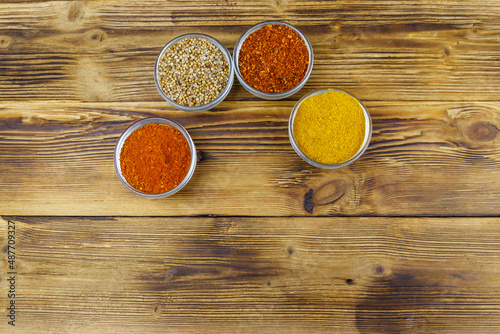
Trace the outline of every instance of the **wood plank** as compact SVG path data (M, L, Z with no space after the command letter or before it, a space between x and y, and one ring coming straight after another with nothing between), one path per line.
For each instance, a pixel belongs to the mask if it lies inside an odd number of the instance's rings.
M16 327L8 326L5 315L8 301L2 296L0 329L2 333L200 333L253 333L257 332L360 333L388 332L393 333L497 333L500 329L500 264L500 218L334 218L130 218L4 217L0 222L0 245L4 259L7 242L7 223L15 224L16 260ZM6 297L8 286L2 278L0 294ZM3 278L8 270L2 257L0 272Z
M47 1L36 4L7 2L0 5L0 100L31 101L53 100L126 102L161 101L153 81L154 60L161 49L172 37L189 32L200 32L212 35L220 40L231 50L239 36L250 26L263 20L282 19L298 26L310 39L315 51L315 68L303 92L326 87L335 87L357 91L362 100L399 100L496 101L500 92L499 58L500 48L500 6L498 1L426 1L394 5L392 0L367 3L363 1L308 1L306 5L301 1L240 1L191 3L184 1L150 1L138 3L134 1ZM237 82L228 100L255 100Z
M500 216L500 135L500 104L496 102L426 102L368 101L366 105L372 116L374 129L371 144L363 157L350 166L337 170L320 170L305 163L295 153L288 141L287 122L294 101L245 101L237 102L225 101L211 112L192 114L174 110L163 103L2 103L0 112L0 213L12 215L59 215L118 216L152 215L157 216L206 215L291 216L301 215L446 216ZM150 200L131 193L117 180L113 165L113 151L119 135L134 121L149 116L157 116L175 119L185 126L193 137L200 158L194 176L185 189L169 198Z

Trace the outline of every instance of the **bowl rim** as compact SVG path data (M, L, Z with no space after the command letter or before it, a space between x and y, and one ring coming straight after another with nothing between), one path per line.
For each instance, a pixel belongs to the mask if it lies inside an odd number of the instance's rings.
M344 167L356 161L365 152L369 145L372 134L372 121L370 113L361 101L352 94L344 90L336 88L327 88L323 89L317 90L308 93L301 98L295 105L289 117L288 130L290 143L295 151L303 160L316 167L326 169L334 169ZM327 164L315 161L306 155L300 148L297 143L293 132L295 117L300 106L306 99L312 96L324 93L334 91L343 93L351 97L359 104L363 111L365 118L365 136L362 145L352 157L342 163L334 164Z
M277 100L286 98L298 92L307 82L312 72L314 61L314 54L312 45L306 35L293 25L283 21L276 21L272 20L258 23L248 29L240 36L235 45L233 51L233 55L234 71L237 78L241 85L249 92L255 96L268 100ZM268 93L262 92L249 85L243 78L239 69L239 62L238 58L241 47L250 34L270 24L284 25L295 31L301 38L305 44L309 54L309 62L308 67L303 79L299 83L298 85L287 91L280 93Z
M176 37L169 41L162 49L158 55L155 62L154 79L156 88L162 98L176 108L183 111L195 113L210 110L222 102L227 96L232 88L234 81L234 63L231 54L225 45L213 37L202 33L188 33ZM190 107L178 104L170 99L162 89L159 82L158 68L162 57L169 47L186 38L202 38L207 40L219 48L225 56L229 66L229 71L228 80L225 87L219 95L213 100L203 105Z
M195 171L197 159L196 149L193 141L187 130L179 123L171 119L159 117L148 117L134 122L127 127L120 136L115 146L114 155L114 165L116 174L123 185L129 190L134 193L145 197L154 198L159 198L173 195L179 191L189 182ZM122 148L125 141L133 132L145 125L152 124L165 124L173 127L180 131L181 133L187 140L191 155L191 163L188 171L181 183L174 188L166 192L157 194L151 194L140 191L130 185L121 172L120 157Z

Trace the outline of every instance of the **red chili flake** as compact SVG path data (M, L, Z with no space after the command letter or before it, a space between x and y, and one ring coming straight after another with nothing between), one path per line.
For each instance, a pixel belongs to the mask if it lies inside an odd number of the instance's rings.
M239 69L244 80L248 84L252 87L264 93L280 93L288 91L298 85L305 76L309 62L309 54L305 43L299 35L292 29L284 25L274 24L270 24L250 34L243 43L240 49L238 60L239 64Z

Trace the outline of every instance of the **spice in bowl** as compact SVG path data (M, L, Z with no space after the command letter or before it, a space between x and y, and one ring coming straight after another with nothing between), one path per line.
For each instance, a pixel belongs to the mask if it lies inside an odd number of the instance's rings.
M341 167L354 161L362 154L368 145L371 135L371 120L367 111L359 101L348 93L338 90L322 90L307 95L298 102L292 113L290 121L290 133L294 149L307 161L319 167L330 168Z
M158 197L170 195L181 189L189 180L194 172L194 168L196 164L196 157L194 145L187 131L177 123L166 119L156 118L149 118L138 122L129 127L119 139L115 152L115 167L122 183L132 191L141 195L151 197Z
M167 100L189 111L189 109L206 105L215 100L227 89L228 83L232 85L232 75L232 69L230 62L230 55L226 48L208 36L193 34L179 37L169 43L162 51L157 61L156 80L158 89Z
M238 60L239 69L244 81L254 88L265 93L283 93L293 88L299 84L304 77L307 71L309 62L309 54L305 43L298 33L288 26L280 24L269 24L250 34L243 43L239 51Z
M269 100L279 100L293 95L305 85L312 71L313 61L313 49L306 36L296 28L288 23L277 21L266 21L252 27L241 36L235 45L233 53L233 59L236 75L242 86L250 93L258 97Z

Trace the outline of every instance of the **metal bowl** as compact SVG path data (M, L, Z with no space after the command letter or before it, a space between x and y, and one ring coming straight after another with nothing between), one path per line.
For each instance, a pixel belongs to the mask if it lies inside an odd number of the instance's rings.
M279 100L290 96L298 92L307 82L312 71L314 58L312 46L306 36L295 27L287 23L279 21L267 21L255 25L246 31L238 40L235 45L233 52L233 59L236 76L243 87L253 95L266 100ZM268 93L262 92L254 88L247 83L244 80L239 69L239 64L238 60L241 47L248 36L254 32L270 24L284 25L294 30L303 40L307 48L309 55L309 64L305 76L297 86L285 92L279 93Z
M121 135L116 145L114 153L114 162L115 170L119 179L125 187L134 193L145 197L156 198L170 196L181 190L189 181L194 173L196 167L197 157L195 146L189 134L183 126L172 120L164 118L147 118L136 122L129 126ZM150 123L165 124L173 127L180 131L187 141L190 149L191 157L191 162L189 170L181 183L174 188L166 192L157 194L151 194L140 191L130 185L122 174L120 163L120 156L123 145L125 141L134 131L147 124L152 124Z
M202 34L196 34L192 33L179 36L170 41L161 51L156 59L154 77L156 87L160 95L175 108L188 112L200 112L212 109L223 101L229 93L232 87L234 80L234 66L231 55L227 48L222 43L210 36ZM186 38L202 38L207 40L219 48L225 56L229 66L229 75L228 80L224 89L217 98L203 105L190 107L178 104L169 98L162 89L159 80L159 65L162 57L169 47Z
M327 169L341 168L350 164L357 160L366 150L371 139L372 131L372 122L370 114L366 108L358 99L348 92L338 89L323 89L308 93L299 100L295 105L290 115L288 129L290 142L295 151L303 160L316 167ZM297 112L302 102L314 95L325 93L331 91L335 91L344 93L355 99L362 108L365 118L365 136L361 146L357 152L349 160L336 164L327 164L316 161L307 156L299 147L294 136L294 123Z

